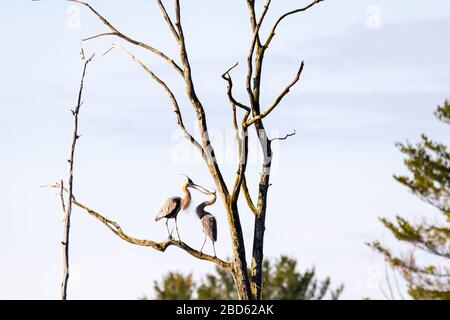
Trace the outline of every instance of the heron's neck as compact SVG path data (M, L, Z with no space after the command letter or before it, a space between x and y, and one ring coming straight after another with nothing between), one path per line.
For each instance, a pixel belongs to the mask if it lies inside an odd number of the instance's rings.
M200 219L208 213L204 210L206 206L208 206L214 204L216 200L216 196L214 193L211 198L211 199L208 200L203 202L197 207L196 212L199 218Z
M216 201L216 195L214 194L213 193L211 199L210 199L202 203L206 205L204 206L208 206L214 204Z
M183 197L181 201L181 209L183 209L183 210L189 207L191 200L191 194L189 190L188 189L187 185L183 185L182 188L183 193Z

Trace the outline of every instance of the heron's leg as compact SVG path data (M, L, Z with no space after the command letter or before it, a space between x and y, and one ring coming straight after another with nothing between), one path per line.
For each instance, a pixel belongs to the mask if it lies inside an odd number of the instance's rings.
M181 242L181 239L179 233L177 222L177 217L175 217L175 226L179 241Z
M216 255L215 244L216 243L212 242L214 253L214 257L218 257Z
M205 238L202 246L200 252L202 255L202 251L207 240L207 239L205 234Z
M165 223L168 233L169 237L171 237L171 232L169 231L168 222L169 219L166 219L166 223Z

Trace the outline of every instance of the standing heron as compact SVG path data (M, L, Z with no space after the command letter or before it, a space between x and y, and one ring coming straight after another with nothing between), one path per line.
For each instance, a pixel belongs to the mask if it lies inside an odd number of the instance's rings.
M176 196L168 198L163 204L156 217L155 221L165 218L166 220L166 227L170 238L172 236L173 230L172 228L172 232L169 231L168 222L169 219L175 219L175 227L177 232L178 238L181 242L177 222L177 216L181 209L184 210L188 208L191 202L191 194L188 188L194 188L204 193L208 191L202 187L196 184L186 175L187 180L183 182L182 187L183 194L183 198Z
M217 240L217 225L216 218L210 213L205 211L205 207L214 204L216 200L216 191L207 193L213 196L208 200L203 202L196 207L196 212L201 222L203 229L204 234L205 232L205 239L201 248L200 252L201 254L208 237L212 242L214 253L214 255L216 258L215 243Z

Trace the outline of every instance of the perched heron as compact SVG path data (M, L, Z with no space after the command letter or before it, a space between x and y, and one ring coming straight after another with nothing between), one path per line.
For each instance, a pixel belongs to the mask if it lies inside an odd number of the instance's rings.
M210 213L205 211L205 207L214 204L216 200L216 191L207 193L213 196L208 200L203 202L196 207L196 212L201 222L205 236L205 239L201 248L201 254L208 237L212 242L214 252L214 256L216 256L215 245L216 240L217 242L217 225L216 218Z
M169 219L175 219L175 227L177 232L178 238L181 241L177 224L177 216L181 209L185 210L189 207L191 200L191 196L189 188L194 188L204 193L209 193L206 189L196 184L186 175L187 180L183 182L182 187L183 194L183 198L176 196L168 198L163 204L156 217L155 221L165 218L166 220L166 227L170 238L173 232L173 227L171 232L169 231L168 222Z

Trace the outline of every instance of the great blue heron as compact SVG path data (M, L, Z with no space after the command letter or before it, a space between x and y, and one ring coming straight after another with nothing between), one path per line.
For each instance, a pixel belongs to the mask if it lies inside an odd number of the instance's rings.
M196 212L201 222L205 236L205 239L201 248L201 254L208 237L212 242L214 252L214 256L216 256L215 245L214 243L217 241L217 225L216 218L210 213L205 211L205 207L214 204L216 200L216 191L207 193L213 196L208 200L203 202L196 207Z
M170 238L173 232L173 227L171 232L169 231L168 222L169 219L175 219L175 227L177 232L178 238L181 241L177 224L177 216L181 209L185 210L189 207L191 200L191 196L189 188L194 188L204 193L210 192L200 186L196 184L186 175L187 180L183 182L182 187L183 194L183 198L176 196L168 198L163 204L156 217L154 221L158 221L161 219L166 218L166 227Z

